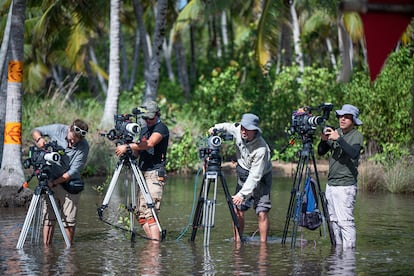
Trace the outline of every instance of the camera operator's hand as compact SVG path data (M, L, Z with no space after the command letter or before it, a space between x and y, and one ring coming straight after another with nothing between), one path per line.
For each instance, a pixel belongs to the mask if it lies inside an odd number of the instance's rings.
M211 127L208 131L208 132L211 136L213 134L218 130L213 127Z
M236 196L232 196L232 200L234 205L241 205L243 202L243 198L238 195L234 195Z
M327 136L328 141L329 140L336 141L340 136L337 130L334 130L334 129L330 127L326 127L324 130L324 135Z
M115 150L115 154L118 156L120 156L126 153L128 149L128 145L120 145L118 146L117 146Z

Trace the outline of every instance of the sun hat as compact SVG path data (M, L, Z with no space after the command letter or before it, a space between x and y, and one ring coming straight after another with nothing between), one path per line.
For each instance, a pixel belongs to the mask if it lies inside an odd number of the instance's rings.
M141 110L143 111L142 116L143 117L150 118L154 118L155 116L160 110L157 103L156 102L152 100L148 100L141 105Z
M242 118L240 123L245 129L250 130L257 130L260 132L262 132L262 130L258 127L259 123L259 117L254 114L250 113L247 113L242 115Z
M344 104L346 105L343 105L341 110L336 110L336 112L337 116L341 116L346 114L350 114L353 115L353 121L355 124L356 125L361 125L363 124L361 120L358 119L359 114L359 110L358 108L354 106L349 104Z

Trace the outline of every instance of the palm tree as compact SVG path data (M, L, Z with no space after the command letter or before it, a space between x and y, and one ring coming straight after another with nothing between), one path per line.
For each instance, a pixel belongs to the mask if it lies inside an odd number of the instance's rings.
M12 5L10 5L5 29L0 50L0 141L3 141L4 141L3 131L4 133L4 122L6 111L6 100L7 102L6 93L6 87L7 79L6 74L3 74L3 69L6 68L6 60L9 41L10 35L10 30L12 11ZM0 145L0 165L1 167L1 162L3 151L3 143L1 142Z
M145 95L145 99L156 99L158 87L161 62L162 45L165 38L166 26L166 22L168 7L168 0L159 0L157 3L157 11L155 21L155 28L153 42L153 53L151 59L148 78L146 80Z
M10 59L8 69L7 96L5 123L4 150L3 152L2 165L0 171L1 186L0 195L2 198L2 206L18 206L23 204L24 197L22 196L16 199L16 190L21 186L24 181L24 174L21 160L22 158L22 137L21 133L22 127L21 121L22 99L23 64L24 50L24 39L25 7L25 0L13 0L13 13L11 25L11 34L9 52Z
M104 113L101 122L101 128L105 129L111 127L113 124L113 116L117 113L118 107L118 101L120 85L120 54L119 56L120 48L120 25L119 16L121 0L111 0L110 17L110 42L109 65L109 74L108 91L105 103Z

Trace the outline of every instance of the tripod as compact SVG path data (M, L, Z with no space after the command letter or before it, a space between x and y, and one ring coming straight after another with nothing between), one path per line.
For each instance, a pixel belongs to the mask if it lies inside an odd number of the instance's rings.
M242 235L232 201L232 199L224 175L221 170L221 160L217 158L210 159L206 158L205 161L206 169L203 178L203 180L193 221L193 228L190 240L194 241L197 233L197 229L201 226L204 230L204 246L208 246L209 244L211 228L214 228L215 210L218 180L220 178L223 190L224 190L225 196L233 222L234 226L237 230L241 240ZM209 198L210 187L213 187L213 197Z
M126 194L126 207L130 215L130 223L129 230L132 234L131 241L135 241L134 222L134 211L136 208L136 192L135 183L137 182L140 189L142 193L148 208L150 208L153 216L160 232L161 232L161 240L165 239L166 232L162 229L157 216L155 209L155 205L150 194L144 177L141 171L138 167L137 160L132 157L132 152L128 152L121 156L118 162L106 194L103 201L101 206L97 209L99 218L106 223L115 226L108 222L103 219L103 212L108 206L111 197L115 187L118 181L119 176L124 167L126 188L130 187L130 195ZM128 181L129 175L132 180L129 186L129 181ZM121 227L116 227L125 230L127 230Z
M282 244L285 244L291 218L293 218L293 225L291 243L291 249L295 248L297 230L299 225L302 205L302 199L305 192L305 182L310 176L311 172L311 168L309 164L310 160L313 164L314 172L316 180L315 191L316 189L316 194L315 201L322 206L323 218L327 224L328 229L331 242L333 246L335 243L334 235L330 223L325 194L321 189L315 158L312 145L313 140L311 136L303 136L302 139L303 145L300 153L300 157L295 175L288 209L282 239Z
M48 195L51 204L58 223L67 248L70 248L71 245L68 237L65 231L63 223L53 195L53 191L49 188L48 183L48 177L47 173L40 171L36 172L39 183L37 187L35 188L33 196L20 234L16 248L19 249L23 248L24 243L26 239L30 226L33 220L32 233L32 238L35 242L39 242L39 231L41 223L42 203L40 200L41 195L46 194ZM27 182L34 176L32 175ZM34 216L37 218L33 221Z

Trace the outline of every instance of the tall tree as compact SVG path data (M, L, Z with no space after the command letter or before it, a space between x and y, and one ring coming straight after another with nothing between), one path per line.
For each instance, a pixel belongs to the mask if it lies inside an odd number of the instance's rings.
M4 131L4 122L6 111L6 85L7 81L6 74L3 74L5 70L3 69L7 69L6 62L7 53L9 41L12 11L12 3L10 6L8 15L1 46L0 49L0 141L3 141L4 137L3 135ZM0 143L0 167L1 165L1 161L3 150L3 143Z
M146 79L145 99L156 99L159 82L161 62L161 58L163 41L165 38L166 26L166 22L168 7L168 0L159 0L157 3L157 12L155 22L156 22L153 41L153 53L150 64L148 79Z
M120 86L120 25L119 16L121 0L111 0L110 15L110 42L109 65L109 74L108 91L105 103L104 113L101 122L101 127L105 129L111 127L113 124L113 116L117 113L118 107L118 102Z
M2 161L2 165L0 171L0 198L1 206L18 206L24 204L25 194L16 198L16 190L21 186L24 181L24 174L21 160L22 158L22 125L21 121L22 115L22 92L23 70L24 46L25 1L26 0L13 0L13 14L11 24L11 33L9 51L9 57L7 91L7 97L5 123L4 142L4 148Z

